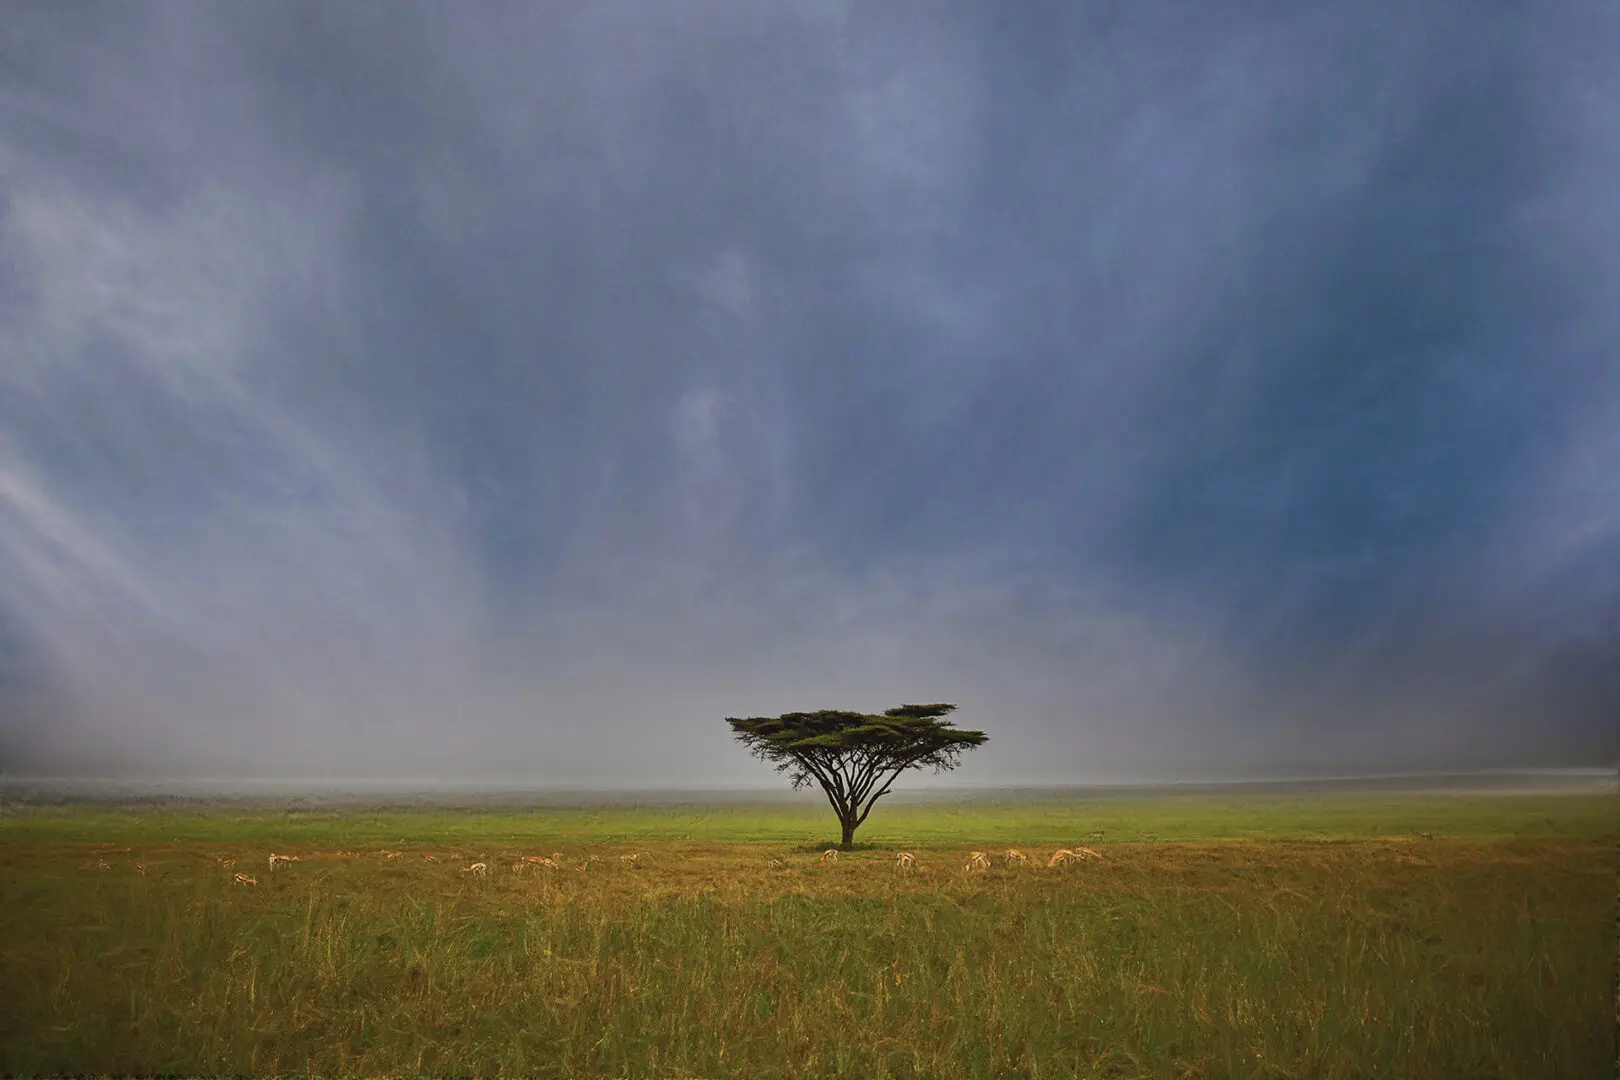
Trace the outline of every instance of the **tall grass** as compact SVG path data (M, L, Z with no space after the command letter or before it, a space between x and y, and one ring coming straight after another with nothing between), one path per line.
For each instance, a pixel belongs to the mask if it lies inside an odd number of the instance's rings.
M102 815L98 840L62 838L95 818L81 813L7 819L0 906L0 1073L649 1076L1587 1077L1613 1066L1616 883L1612 828L1586 837L1556 826L1545 836L1268 842L1097 843L1106 858L1068 869L998 864L990 874L964 872L965 843L910 844L924 863L916 874L897 874L889 851L870 848L822 866L805 843L642 842L644 869L626 868L592 829L528 840L456 827L456 818L329 819L285 844L263 845L263 821L205 814L207 839L152 839L139 820ZM315 855L376 825L392 844L418 825L403 857ZM561 849L586 870L512 872L506 844L528 853ZM269 874L264 854L292 847L306 860ZM217 859L234 855L260 886L238 886ZM491 867L486 881L457 869L482 855ZM971 839L996 830L992 811Z

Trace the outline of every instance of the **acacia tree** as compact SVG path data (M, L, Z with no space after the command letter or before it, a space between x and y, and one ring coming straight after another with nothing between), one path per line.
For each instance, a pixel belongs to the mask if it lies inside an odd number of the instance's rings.
M957 768L963 752L987 742L986 733L957 729L951 721L940 719L957 708L954 704L901 705L878 715L835 710L787 713L777 717L726 718L736 737L758 758L774 763L777 771L787 773L795 790L818 783L836 813L842 829L841 848L851 847L854 833L902 771L930 766L937 773Z

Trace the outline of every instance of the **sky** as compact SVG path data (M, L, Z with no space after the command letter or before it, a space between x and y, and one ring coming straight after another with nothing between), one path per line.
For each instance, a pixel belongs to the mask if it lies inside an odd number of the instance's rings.
M0 23L0 770L17 775L513 779L536 785L767 785L777 778L732 741L724 717L946 701L991 739L955 776L982 785L1608 765L1620 761L1620 184L1620 6L1569 2L848 2L110 3L13 0Z

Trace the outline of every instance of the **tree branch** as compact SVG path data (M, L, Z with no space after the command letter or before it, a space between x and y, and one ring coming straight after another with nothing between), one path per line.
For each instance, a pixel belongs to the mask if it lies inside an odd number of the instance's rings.
M905 771L926 755L919 755L895 766L881 789L870 798L856 823L857 827L863 823L878 799L887 794L894 781Z

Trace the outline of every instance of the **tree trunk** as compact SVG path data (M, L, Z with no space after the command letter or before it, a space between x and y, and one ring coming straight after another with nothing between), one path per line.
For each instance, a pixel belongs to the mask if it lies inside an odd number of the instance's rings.
M842 831L842 837L840 846L844 850L851 850L853 843L853 835L856 827L853 820L846 819L841 821Z

